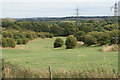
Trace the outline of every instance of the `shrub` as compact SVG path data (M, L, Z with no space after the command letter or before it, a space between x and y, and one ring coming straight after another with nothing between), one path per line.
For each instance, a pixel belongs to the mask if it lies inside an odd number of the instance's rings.
M77 46L77 42L76 38L72 35L71 35L66 38L65 46L66 44L66 49L72 49L76 47Z
M23 38L22 40L22 44L26 44L29 40L27 38Z
M97 44L97 40L94 36L88 35L87 35L83 38L85 39L84 43L88 45L92 45Z
M14 48L16 45L15 40L14 39L6 38L8 47L10 47Z
M19 45L23 43L23 40L22 39L18 39L17 41L17 45L18 43Z
M4 38L2 38L2 47L8 47L7 42L8 41Z
M49 38L53 38L54 37L53 34L49 34Z
M57 38L54 43L54 48L62 47L63 45L63 40L61 38Z

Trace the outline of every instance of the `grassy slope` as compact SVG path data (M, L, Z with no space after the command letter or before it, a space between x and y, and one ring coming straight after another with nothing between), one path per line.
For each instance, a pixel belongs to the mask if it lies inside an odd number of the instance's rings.
M93 69L98 63L99 65L101 64L109 66L109 64L111 64L111 68L114 68L116 71L118 67L118 53L116 52L100 52L96 50L101 49L101 47L83 47L79 45L78 48L69 50L66 50L64 45L62 48L53 49L53 44L55 39L39 39L41 40L32 41L34 42L29 42L28 44L20 46L18 47L22 47L25 49L3 49L3 53L2 54L3 58L4 58L9 61L13 63L18 64L26 68L29 67L33 69L42 69L40 70L47 69L50 64L55 71L56 69L61 71L62 70L75 70L82 69L91 68L90 66L91 64ZM65 40L65 38L61 38L64 40Z

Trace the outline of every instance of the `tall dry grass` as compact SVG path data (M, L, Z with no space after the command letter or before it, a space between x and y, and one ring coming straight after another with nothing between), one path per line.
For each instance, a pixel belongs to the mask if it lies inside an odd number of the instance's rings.
M118 72L113 69L109 66L108 68L108 66L106 67L102 65L98 65L96 69L91 65L92 66L88 66L91 68L87 70L83 70L73 71L75 72L71 71L66 71L52 70L52 74L53 78L117 78L118 76ZM29 69L24 69L16 65L11 64L10 62L5 62L3 59L3 78L47 78L51 77L49 75L49 70L45 70L41 71Z
M112 44L114 45L107 45L103 46L102 52L103 50L103 52L114 51L119 51L119 46L116 44Z

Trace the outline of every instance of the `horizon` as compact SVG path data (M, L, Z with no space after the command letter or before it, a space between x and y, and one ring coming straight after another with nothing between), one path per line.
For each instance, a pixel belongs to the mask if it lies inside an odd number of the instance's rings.
M48 16L46 17L15 17L12 19L21 19L34 18L67 18L71 17L75 18L77 16ZM104 16L101 15L99 16L79 16L79 18L84 17L115 17L111 15L110 16L106 16L102 15ZM13 18L11 17L4 17L7 18ZM4 19L5 18L0 18L0 19Z

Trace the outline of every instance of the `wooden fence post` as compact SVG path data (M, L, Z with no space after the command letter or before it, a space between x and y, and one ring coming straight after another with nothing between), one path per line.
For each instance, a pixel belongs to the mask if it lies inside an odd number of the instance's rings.
M50 76L50 80L52 80L52 70L51 66L49 66L49 70Z

